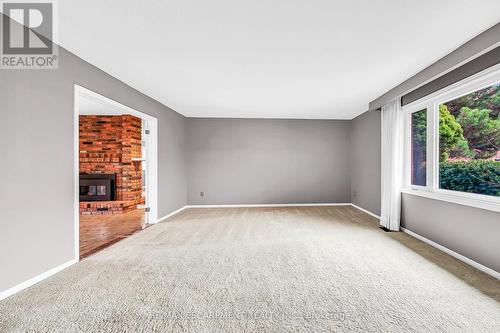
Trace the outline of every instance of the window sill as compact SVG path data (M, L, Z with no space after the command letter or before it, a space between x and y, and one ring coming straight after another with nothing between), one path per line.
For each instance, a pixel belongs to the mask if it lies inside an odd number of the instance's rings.
M452 191L433 192L425 190L419 189L406 188L402 190L402 193L418 196L431 199L439 200L443 201L472 207L482 209L498 212L500 212L500 199L495 197L490 198L480 195L477 197L474 195L459 193L458 194L450 193Z

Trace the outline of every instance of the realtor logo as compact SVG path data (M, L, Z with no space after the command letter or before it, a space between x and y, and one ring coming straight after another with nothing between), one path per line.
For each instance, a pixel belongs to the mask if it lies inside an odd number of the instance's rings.
M2 1L2 11L4 15L2 27L2 47L0 67L12 69L52 69L57 68L57 46L54 42L55 38L54 10L55 2L50 1L29 2L7 1Z

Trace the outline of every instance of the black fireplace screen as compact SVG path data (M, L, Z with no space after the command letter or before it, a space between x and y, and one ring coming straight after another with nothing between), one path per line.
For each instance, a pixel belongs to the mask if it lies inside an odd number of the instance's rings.
M80 184L79 188L80 196L80 201L110 201L115 200L115 174L80 174Z

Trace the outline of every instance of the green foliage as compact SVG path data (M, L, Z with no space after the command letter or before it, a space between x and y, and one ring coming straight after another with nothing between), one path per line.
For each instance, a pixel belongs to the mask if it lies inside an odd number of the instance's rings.
M447 106L442 103L439 107L440 116L439 120L440 154L440 161L446 161L451 155L452 157L459 156L465 156L469 154L469 146L463 135L464 133L460 124L448 110Z
M463 134L467 139L469 147L474 150L474 158L481 159L485 159L495 155L500 146L500 119L491 119L490 116L491 110L487 109L472 109L468 107L461 107L457 120L463 130Z
M500 83L445 103L439 106L439 113L440 161L439 166L440 188L450 190L496 196L500 196L500 161L489 159L496 154L500 146ZM458 161L449 160L449 157L462 157L475 158Z
M449 162L440 162L440 187L444 189L488 195L496 196L500 196L500 162L491 160L473 160L469 161Z
M423 143L422 147L425 147L426 138L427 118L427 114L425 110L424 111L420 111L412 113L412 131L413 139L419 143Z
M411 117L412 125L412 135L413 145L414 145L413 149L419 149L425 157L426 152L427 122L427 113L424 109L423 111L414 112Z
M426 154L427 148L426 144L427 134L427 114L426 110L423 110L412 113L411 117L412 125L412 162L413 160L412 169L412 183L423 185L426 181Z
M451 114L458 118L461 108L466 107L473 109L487 109L491 110L490 117L497 120L500 115L500 83L495 85L491 86L461 97L446 103L446 105Z

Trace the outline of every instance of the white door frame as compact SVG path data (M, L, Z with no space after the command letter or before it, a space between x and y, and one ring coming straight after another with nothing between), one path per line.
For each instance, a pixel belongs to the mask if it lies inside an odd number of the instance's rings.
M158 181L157 177L158 163L158 125L157 118L136 110L81 86L74 84L74 119L73 123L74 155L74 246L75 260L79 261L79 222L80 218L79 209L79 114L80 97L91 99L93 101L104 104L122 114L129 114L144 119L148 122L150 132L150 136L147 149L149 149L147 156L148 160L147 176L146 177L147 184L146 205L150 207L149 218L149 223L154 223L158 222Z

